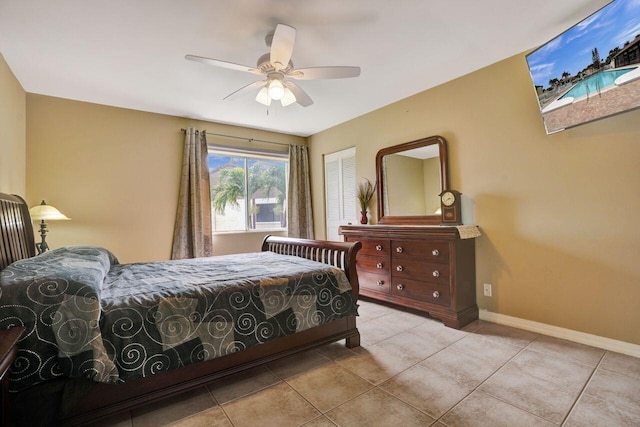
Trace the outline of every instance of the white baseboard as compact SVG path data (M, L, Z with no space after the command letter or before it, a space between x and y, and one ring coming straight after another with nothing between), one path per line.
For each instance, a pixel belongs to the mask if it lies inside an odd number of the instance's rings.
M479 318L485 321L504 325L562 339L608 350L640 358L640 345L634 344L599 336L554 326L502 314L496 313L481 309L479 313Z

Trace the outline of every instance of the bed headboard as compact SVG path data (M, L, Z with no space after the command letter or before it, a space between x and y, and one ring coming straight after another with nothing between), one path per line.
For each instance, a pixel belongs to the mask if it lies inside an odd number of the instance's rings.
M0 193L0 271L13 262L18 260L35 256L35 251L34 234L29 209L24 199L19 196Z

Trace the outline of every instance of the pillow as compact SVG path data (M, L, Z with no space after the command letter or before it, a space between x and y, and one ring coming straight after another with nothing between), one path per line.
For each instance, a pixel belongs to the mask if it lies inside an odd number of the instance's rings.
M12 286L22 286L36 282L48 284L48 289L41 289L47 294L58 292L63 289L53 290L52 280L64 282L64 293L81 294L88 296L93 292L99 297L103 281L111 266L118 263L117 258L109 251L103 248L91 246L70 246L55 249L34 257L16 261L3 270L0 274L0 284L6 290Z
M25 326L26 330L18 345L19 351L16 361L20 366L19 372L14 373L11 385L12 390L19 390L42 381L59 376L77 377L81 376L105 382L117 379L117 369L108 356L104 346L99 326L101 312L100 299L103 282L111 266L118 263L117 258L110 252L103 248L88 246L71 246L52 250L31 258L16 261L0 272L0 328L4 329L13 326Z

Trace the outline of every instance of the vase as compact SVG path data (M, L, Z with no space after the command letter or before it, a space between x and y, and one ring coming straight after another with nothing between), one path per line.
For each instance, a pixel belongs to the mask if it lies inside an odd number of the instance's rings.
M367 211L365 210L363 211L361 211L361 218L360 223L363 224L367 224L368 222Z

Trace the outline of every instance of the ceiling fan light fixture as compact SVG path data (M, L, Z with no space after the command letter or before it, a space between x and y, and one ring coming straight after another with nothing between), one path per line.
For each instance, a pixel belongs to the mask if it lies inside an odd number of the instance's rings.
M266 37L267 46L269 46L269 52L260 56L255 67L248 66L220 60L192 55L186 55L185 59L204 63L218 67L260 75L263 79L250 83L226 96L225 100L235 99L251 91L260 89L255 99L268 108L273 100L279 100L284 107L296 103L303 107L310 107L314 102L305 91L292 80L338 79L356 77L360 75L360 67L335 66L315 67L296 69L291 58L294 48L296 36L296 28L283 24L277 24L275 30Z
M268 85L268 94L271 99L276 100L281 100L284 95L285 89L282 83L279 79L273 79Z
M282 106L285 107L297 101L296 97L290 89L285 87L284 90L283 95L280 101L281 101Z
M267 86L264 86L258 93L256 97L256 101L268 107L270 106L272 98L269 96L269 92Z

